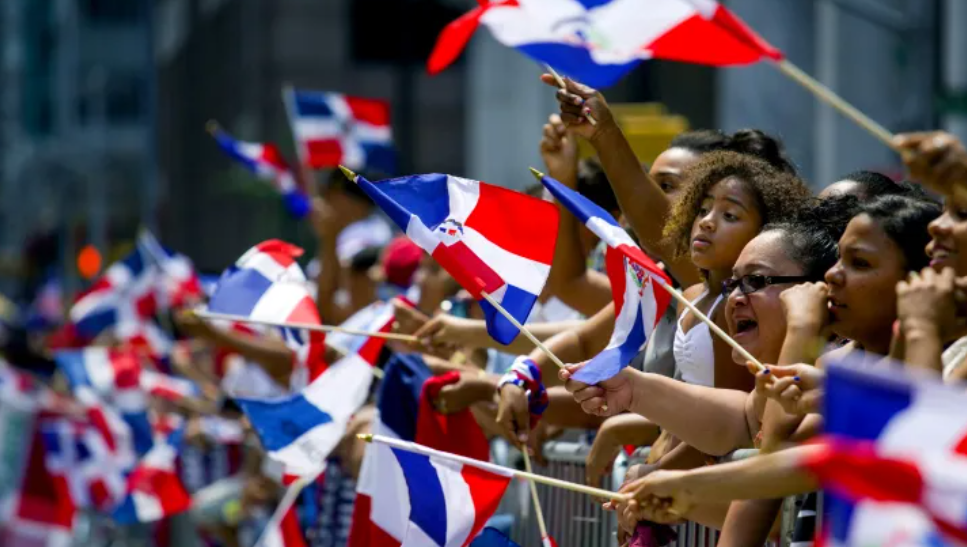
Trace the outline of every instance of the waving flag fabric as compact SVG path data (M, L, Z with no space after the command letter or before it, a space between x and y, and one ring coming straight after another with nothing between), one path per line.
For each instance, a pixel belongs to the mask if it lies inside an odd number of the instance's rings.
M288 509L278 525L273 528L267 528L265 532L265 538L262 543L262 547L305 547L306 543L299 525L296 509L293 507Z
M377 415L372 426L373 433L408 441L415 441L425 446L485 461L489 460L489 445L482 431L468 410L443 416L434 410L430 400L446 383L456 381L458 377L434 378L426 364L418 355L396 354L388 361L377 399ZM387 445L373 444L367 447L357 485L357 494L349 543L349 547L378 547L402 545L408 533L410 516L407 502L410 498L401 464L391 449ZM438 515L445 515L443 508L437 507ZM441 481L438 476L426 479Z
M310 210L310 202L306 191L298 182L284 157L275 145L271 143L256 143L239 141L215 125L209 129L217 143L225 153L237 161L254 174L260 178L271 181L276 188L281 194L289 211L297 218L304 218Z
M259 320L320 325L321 321L315 303L306 286L306 277L295 259L303 254L302 249L279 240L268 240L257 245L241 256L234 266L225 271L209 301L208 308L214 312L244 316ZM297 330L285 328L282 332L286 343L295 351L298 365L293 375L293 387L300 388L316 378L324 368L323 356L325 339L322 332L309 332L307 337Z
M127 495L122 504L114 511L113 518L121 524L131 524L137 522L153 522L185 511L190 507L191 499L183 485L176 469L176 461L182 438L183 430L178 429L165 434L158 432L153 447L138 463L127 477Z
M87 338L92 339L108 328L116 325L119 319L119 306L128 305L138 317L149 317L157 311L157 301L154 289L156 280L154 271L149 260L140 249L136 249L122 260L111 265L101 277L85 292L80 295L70 310L70 317L78 334Z
M117 409L121 417L130 429L135 449L139 455L146 453L153 444L153 435L147 409L147 400L140 384L140 376L141 368L136 356L131 353L100 347L92 347L82 350L56 352L55 361L66 377L75 396L90 409L108 405Z
M283 400L269 401L239 398L235 400L247 415L269 456L285 466L285 474L296 476L311 476L323 470L328 456L342 438L347 424L352 415L365 403L373 377L373 361L368 361L359 354L350 354L325 369L323 373L298 394Z
M148 230L142 230L137 241L137 246L142 255L148 258L157 271L158 277L156 288L158 295L158 308L164 310L188 306L200 300L203 294L200 278L192 262L187 256L174 252L162 245L154 235Z
M404 533L401 544L407 547L443 547L468 545L495 511L511 479L511 474L454 462L448 459L391 448L395 460L394 471L402 475L406 490L395 500L399 505L400 512L408 517L404 522Z
M112 510L124 499L126 492L125 473L131 463L112 448L117 440L104 438L102 430L87 423L67 418L53 418L42 421L41 431L45 447L47 469L55 476L61 478L67 485L74 507L91 509L103 512Z
M545 284L555 252L559 213L552 204L523 194L481 182L440 174L430 174L398 178L373 183L360 176L356 177L357 183L415 243L428 253L462 286L479 302L484 311L489 334L500 343L508 344L518 335L518 329L485 300L481 293L487 292L520 323L524 324Z
M613 84L642 60L653 58L720 66L749 64L764 59L781 60L782 53L759 37L733 14L713 0L649 0L645 6L641 0L499 0L483 4L444 28L428 63L430 74L443 70L457 58L480 23L485 24L497 40L594 87L604 87Z
M40 420L36 420L27 439L28 455L22 472L13 476L20 479L14 487L16 491L7 499L10 503L0 508L0 517L4 518L0 526L0 538L5 545L20 546L64 547L71 544L73 525L76 508L71 500L70 490L64 477L51 472L46 465L46 451L42 437Z
M823 451L804 463L824 484L827 493L825 502L830 545L942 545L967 543L967 412L967 396L958 388L904 374L899 366L878 370L864 369L857 361L848 360L833 364L827 370L825 429L828 438Z
M575 380L590 384L594 384L614 376L639 353L663 315L672 297L659 284L671 285L670 280L637 245L611 215L589 200L550 177L542 176L540 181L562 205L570 211L592 232L608 245L606 256L606 267L612 290L616 316L613 334L605 350L580 369L574 376Z
M148 370L142 370L139 380L139 385L142 390L151 395L165 399L174 402L182 401L186 399L199 397L201 393L197 385L190 380L173 376L166 374Z
M342 164L354 169L374 170L390 175L395 173L396 159L392 143L390 110L388 101L349 96L337 93L287 89L283 91L283 98L289 110L290 119L303 160L308 166L316 169L337 167Z

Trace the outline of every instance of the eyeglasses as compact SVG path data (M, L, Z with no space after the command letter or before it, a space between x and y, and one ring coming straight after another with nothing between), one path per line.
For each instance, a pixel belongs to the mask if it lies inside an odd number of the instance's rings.
M748 275L738 278L733 278L723 281L722 286L722 294L727 296L737 289L747 295L761 290L770 285L789 283L800 283L813 280L808 276L775 276L753 275Z

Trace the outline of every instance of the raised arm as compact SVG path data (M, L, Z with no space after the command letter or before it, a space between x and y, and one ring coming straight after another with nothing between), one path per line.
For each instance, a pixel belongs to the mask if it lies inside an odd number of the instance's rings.
M282 385L288 385L294 364L295 353L280 340L264 337L257 337L220 328L200 319L190 311L185 311L175 316L179 327L194 336L208 341L215 345L230 349L245 358L259 365L269 376Z
M610 283L605 275L587 268L586 250L581 243L580 232L583 228L572 213L559 203L560 210L558 236L554 259L547 282L547 290L566 304L585 315L591 316L611 301ZM559 115L553 114L544 126L540 149L549 176L571 189L576 189L578 180L578 162L576 137L569 134Z
M596 151L623 213L634 230L641 244L648 252L664 261L672 275L684 286L702 282L699 273L688 257L673 259L663 246L663 229L671 207L671 202L659 186L642 168L632 148L616 122L603 96L595 90L566 78L567 89L558 91L557 96L561 110L561 118L571 132L587 139ZM557 88L556 80L546 73L541 79L547 84ZM584 116L590 112L597 121L596 125L589 124Z

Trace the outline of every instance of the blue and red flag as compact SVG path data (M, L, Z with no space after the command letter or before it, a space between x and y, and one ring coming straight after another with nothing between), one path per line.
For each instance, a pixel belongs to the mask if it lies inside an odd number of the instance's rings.
M280 193L290 213L297 218L304 218L310 210L310 202L305 188L301 185L278 148L273 143L256 143L237 140L214 123L209 130L222 150L258 177L270 181Z
M132 352L100 347L91 347L80 350L55 352L55 362L67 379L73 393L82 404L93 409L106 405L117 410L129 429L135 451L139 454L146 454L153 446L153 433L148 413L148 401L140 383L141 366L137 355Z
M606 348L583 367L574 375L574 379L589 384L594 384L614 376L639 353L663 315L671 299L668 292L657 284L671 285L666 275L638 246L610 214L589 200L550 177L542 176L540 181L560 203L571 212L592 232L608 245L606 256L606 266L611 285L616 314L614 330Z
M294 89L288 88L283 90L283 99L289 111L290 120L302 161L308 166L315 169L332 168L342 165L361 170L371 170L390 175L395 173L396 157L392 141L390 107L388 101L350 96L338 93Z
M502 478L474 483L476 470L463 475L462 470L412 454L399 455L388 446L375 443L367 447L357 486L357 494L349 543L349 547L370 547L399 546L408 540L417 540L412 545L447 545L439 542L440 538L454 540L461 534L469 540L468 533L486 520L483 516L492 510L485 500L500 499ZM372 433L421 444L441 451L453 453L484 461L489 460L489 446L485 436L469 410L443 415L434 410L431 400L442 387L459 379L457 373L435 377L420 357L414 354L395 354L387 365L377 398L377 415L373 422ZM459 495L452 493L451 488L459 489Z
M488 293L521 324L525 323L546 282L554 256L558 226L558 211L554 205L537 198L481 182L442 174L429 174L397 178L373 183L360 176L356 176L357 183L384 212L419 246L433 257L447 272L479 302L484 311L488 332L498 343L509 344L518 334L518 329L485 300L481 293Z
M320 325L321 321L314 301L308 290L306 277L296 260L304 251L300 248L279 240L267 240L248 250L235 264L223 273L208 303L208 309L213 312L243 316L257 320ZM310 331L306 335L297 329L282 328L281 333L286 343L295 353L296 361L291 383L297 391L319 376L326 366L323 359L325 338L322 332Z
M738 18L714 0L649 0L644 10L640 0L497 0L480 5L444 28L428 61L428 70L432 74L442 71L458 57L480 23L484 23L498 41L593 87L606 87L615 83L642 60L653 58L718 66L750 64L763 59L782 60L782 53L757 35Z
M349 420L365 402L372 382L375 359L386 339L371 337L372 344L365 344L360 348L361 352L349 354L328 367L304 389L288 398L276 400L235 399L245 413L259 437L269 457L284 465L284 475L292 477L312 477L324 471L327 458L343 437Z
M126 477L126 496L113 513L113 517L119 524L132 524L138 522L154 522L185 511L191 506L191 499L178 475L176 463L182 441L183 430L180 426L172 431L156 426L154 444L151 450L143 456Z
M957 545L967 543L967 412L967 397L960 388L903 372L900 366L874 370L862 366L854 356L828 366L825 399L825 438L822 450L803 461L803 465L820 479L826 491L824 526L828 545Z

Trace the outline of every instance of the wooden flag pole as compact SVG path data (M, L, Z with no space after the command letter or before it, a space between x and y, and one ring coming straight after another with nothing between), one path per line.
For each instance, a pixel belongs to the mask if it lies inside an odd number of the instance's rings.
M619 493L531 473L497 465L467 457L432 449L425 446L380 435L366 434L358 434L357 438L369 442L376 442L411 452L453 461L495 473L514 477L589 495L595 497L620 501L627 501L631 499L632 495Z
M787 60L783 59L774 63L780 71L810 91L819 99L832 107L857 124L892 149L894 148L892 142L893 134L881 125L867 116L826 86Z
M291 84L285 83L282 87L281 92L281 96L285 109L288 123L299 162L300 173L305 165L305 152L303 149L302 143L297 133L294 120L296 115L294 100L294 90Z
M245 316L212 312L199 310L192 312L200 318L214 320L223 320L305 330L320 332L336 332L356 336L367 336L414 343L418 341L417 336L397 333L388 333L372 331L364 331L328 325L319 325L304 323L294 323L256 319Z
M708 326L711 330L725 342L742 355L744 359L753 363L760 371L765 368L761 362L753 356L715 323L706 315L702 312L679 291L665 282L660 277L652 276L651 279L685 307ZM533 175L540 181L545 175L541 172L533 168L530 168Z
M546 540L548 536L547 529L539 499L536 484L533 480L529 480L528 483L533 503L542 542ZM526 472L534 475L530 459L526 446L522 446L522 453Z
M561 369L565 369L565 364L548 348L524 326L498 302L489 294L485 291L481 291L481 295L499 312L509 321L552 361L555 364Z
M562 76L557 72L549 65L545 63L545 67L555 80L560 88L564 90L567 88L566 83ZM589 113L584 116L592 126L596 126L597 122L595 118Z
M537 347L548 356L549 359L561 369L565 368L565 364L525 327L518 321L489 294L485 291L481 291L482 296L499 312L506 318ZM347 178L357 184L357 174L345 167L340 165L339 167Z

